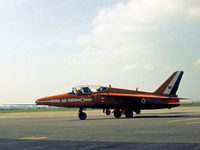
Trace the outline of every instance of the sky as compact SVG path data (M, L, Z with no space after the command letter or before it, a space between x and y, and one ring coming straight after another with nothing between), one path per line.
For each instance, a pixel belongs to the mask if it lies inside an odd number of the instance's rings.
M73 86L87 84L102 85L107 86L110 84L114 87L129 89L135 89L139 86L139 90L153 92L174 72L178 70L183 70L184 74L177 94L181 97L186 97L195 100L200 100L200 29L200 0L194 0L103 0L61 0L57 1L51 0L0 0L0 90L1 95L0 104L29 104L34 103L36 99L47 96L69 92Z

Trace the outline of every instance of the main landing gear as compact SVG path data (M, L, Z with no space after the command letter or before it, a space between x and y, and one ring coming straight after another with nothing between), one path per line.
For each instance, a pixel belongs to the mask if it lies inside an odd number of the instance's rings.
M120 118L123 113L126 117L127 118L132 118L133 116L133 110L130 109L126 110L125 110L120 111L120 109L116 109L115 108L114 113L115 118ZM141 111L139 110L134 110L136 113L136 114L140 114Z
M132 118L133 117L133 113L132 110L127 110L125 113L126 118Z
M79 115L78 116L80 120L85 120L87 118L87 114L83 112L83 108L80 108L79 111Z
M137 114L140 114L141 112L141 110L137 109L139 110L135 110L136 115Z
M122 114L122 113L119 109L115 109L114 112L115 119L116 118L120 118ZM128 110L123 114L128 118L132 118L133 117L133 113L132 110Z
M122 114L120 110L119 109L115 109L117 110L114 110L114 114L115 118L120 118Z

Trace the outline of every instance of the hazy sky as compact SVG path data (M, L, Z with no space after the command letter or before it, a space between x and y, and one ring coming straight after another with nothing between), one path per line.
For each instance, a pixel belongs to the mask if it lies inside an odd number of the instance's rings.
M110 84L114 87L133 89L139 86L139 90L148 91L154 91L167 78L176 70L181 70L185 71L178 93L180 97L188 97L196 100L200 99L200 0L90 0L61 0L57 1L53 0L0 0L0 90L1 95L0 104L21 103L34 103L37 98L57 94L61 94L70 91L72 86L86 84L108 85Z

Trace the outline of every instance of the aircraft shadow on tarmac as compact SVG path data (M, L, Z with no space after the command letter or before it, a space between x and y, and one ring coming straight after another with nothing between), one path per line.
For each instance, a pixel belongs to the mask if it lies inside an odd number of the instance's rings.
M189 118L193 118L200 117L200 114L199 116L195 115L196 116L192 115L161 115L163 116L159 115L151 115L153 116L147 115L149 116L135 116L132 118L121 117L120 119L134 119L149 118L187 118L185 117ZM92 120L116 120L116 118L112 117L114 118L89 118L85 121L89 120L87 121ZM78 120L70 120L73 121L80 121Z
M191 115L182 115L168 116L161 116L156 115L152 116L137 116L132 118L179 118L192 117Z

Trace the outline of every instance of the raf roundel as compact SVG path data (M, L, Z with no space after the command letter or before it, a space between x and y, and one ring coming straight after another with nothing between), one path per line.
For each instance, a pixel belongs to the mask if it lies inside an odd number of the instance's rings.
M141 101L142 104L145 104L146 103L146 99L144 98L142 98Z

